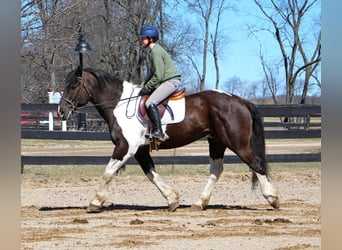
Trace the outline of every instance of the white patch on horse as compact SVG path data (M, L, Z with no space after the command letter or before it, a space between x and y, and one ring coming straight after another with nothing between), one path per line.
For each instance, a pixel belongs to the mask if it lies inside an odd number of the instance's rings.
M220 93L225 94L229 96L232 96L232 94L218 89L214 89L212 90L204 90L201 92L206 91L212 91Z
M111 158L107 164L105 170L102 180L101 179L100 184L95 196L91 201L90 204L97 207L101 207L107 202L106 197L108 186L111 181L113 178L114 173L116 173L128 159L131 156L128 154L126 154L123 159L124 160L120 161L116 159Z
M225 94L229 96L232 96L232 94L221 90L215 89L214 91Z
M179 203L179 194L168 184L161 178L159 174L152 170L150 170L146 175L151 182L155 185L167 201L169 206L169 207L173 206L172 210L173 210L178 207Z
M264 197L269 203L272 206L276 208L280 207L279 206L279 193L278 189L273 186L265 175L263 175L256 173L258 179L260 183L262 193Z
M129 145L128 153L134 156L139 146L145 143L145 138L144 136L146 132L147 128L140 123L136 116L137 111L139 102L141 97L137 97L140 90L141 89L130 83L124 80L123 85L123 91L120 100L114 110L114 115L116 118L118 123L121 128L123 135L127 141Z
M223 159L216 159L214 160L210 158L210 175L207 183L204 189L201 194L200 199L193 205L202 208L203 210L208 204L215 185L223 171Z

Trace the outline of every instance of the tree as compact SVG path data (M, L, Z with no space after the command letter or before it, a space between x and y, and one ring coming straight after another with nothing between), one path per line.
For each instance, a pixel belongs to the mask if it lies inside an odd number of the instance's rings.
M264 82L265 82L268 89L271 94L274 104L278 104L277 96L278 94L279 87L279 83L277 80L278 71L277 73L278 67L278 65L277 64L274 68L274 64L270 64L272 65L267 64L265 59L262 53L260 51L260 55L259 55L262 67L265 77Z
M96 65L106 70L123 78L133 82L140 83L143 77L144 69L142 68L146 67L146 51L142 50L139 45L138 36L140 30L143 25L155 25L157 22L158 16L162 11L162 0L152 1L153 0L136 1L127 0L125 1L114 0L112 1L104 0L104 12L100 15L104 21L107 27L104 33L105 38L98 42L99 48L101 50L99 59L100 63Z
M71 64L70 54L71 46L73 46L76 39L77 29L76 24L74 31L71 27L69 17L74 15L70 15L70 11L74 10L79 5L80 1L76 2L71 2L60 0L53 0L41 1L43 0L28 1L22 0L21 4L22 28L21 32L22 36L22 49L21 53L22 71L22 93L32 101L47 102L47 92L48 88L56 89L63 78L66 68ZM65 47L67 47L67 52L65 52Z
M37 0L37 1L23 1L21 10L23 19L22 28L23 39L22 54L27 56L22 58L22 62L30 63L29 68L23 68L23 73L31 70L35 71L41 69L44 73L42 79L45 79L39 83L41 84L30 90L31 90L37 93L41 92L42 90L46 91L46 88L42 88L42 86L54 87L55 83L55 73L54 68L56 60L55 55L55 50L56 46L53 41L52 33L54 28L53 24L57 6L58 6L58 0L42 2L44 1ZM30 78L26 78L27 81Z
M286 103L293 103L297 79L303 76L304 80L302 91L302 97L300 103L304 103L307 96L309 85L311 79L319 79L315 76L315 72L319 67L321 60L320 50L321 44L321 36L320 25L316 25L312 30L311 26L309 32L302 31L310 25L304 21L310 17L309 13L316 5L320 4L319 0L291 0L287 1L281 0L275 0L265 1L253 0L270 25L270 27L267 26L261 29L270 32L275 39L280 49L284 70L286 86ZM316 35L312 38L308 37L310 33ZM310 46L309 41L312 45L312 40L315 40L314 45Z
M187 92L196 92L198 89L198 79L200 79L200 73L196 71L197 67L197 63L193 58L201 51L200 46L200 39L198 35L198 30L193 22L189 21L188 16L182 15L182 7L173 5L171 6L166 2L164 9L163 25L161 31L163 35L163 39L160 41L175 62L178 69L182 74L182 85L187 86Z
M77 54L74 50L79 34L79 26L81 25L84 36L94 49L91 53L85 56L85 67L96 67L133 82L140 83L146 66L144 59L145 52L139 47L138 36L141 26L147 24L153 25L157 23L157 18L160 13L162 1L158 0L130 1L116 1L102 0L104 1L58 0L34 1L22 0L21 14L22 18L22 91L23 95L34 101L47 102L47 88L61 89L66 72L74 68L79 63Z
M224 13L226 7L225 3L227 3L227 1L221 0L217 2L216 19L215 25L214 34L211 34L212 52L216 73L215 89L219 88L220 76L219 61L218 63L219 58L218 53L219 55L219 38L220 40L219 31L221 17Z
M182 84L189 84L192 91L204 88L206 73L206 65L203 65L203 71L199 70L199 63L194 58L200 55L205 63L209 52L213 53L217 72L217 87L219 80L219 57L221 33L219 29L220 20L226 5L224 0L210 2L210 7L207 1L188 1L199 5L205 13L207 30L205 40L199 33L197 23L189 22L186 18L194 18L184 14L184 1L150 0L133 1L129 0L102 0L98 1L86 0L21 0L22 42L21 54L22 70L21 88L23 96L34 102L47 102L47 89L52 88L57 91L63 88L65 74L79 64L78 54L74 51L79 35L79 28L82 27L82 33L86 40L92 46L92 51L84 55L84 67L92 67L104 70L120 78L140 84L149 68L147 57L148 52L139 45L138 36L142 25L154 25L158 27L161 35L160 42L175 60L182 75ZM214 33L210 33L209 26L213 22L210 18L212 10L217 19ZM200 88L194 79L197 75L200 80ZM175 11L178 6L180 11Z
M204 35L203 39L202 58L202 72L200 75L197 64L193 61L193 65L196 69L199 75L199 89L200 91L204 89L205 82L207 69L207 58L209 42L210 26L210 22L213 6L213 0L205 1L207 0L198 0L194 1L186 1L190 10L194 12L202 19L204 23L202 28L203 30Z
M193 58L193 56L189 56L189 60L191 61L194 68L197 74L199 81L199 85L198 90L202 91L205 87L205 83L207 74L207 68L208 52L212 53L216 73L215 88L218 89L220 80L219 55L221 45L220 41L224 36L220 31L221 17L229 7L229 1L220 0L218 1L208 0L210 1L202 0L187 0L186 2L188 7L190 11L195 13L200 20L201 33L204 36L199 36L201 40L201 51L202 57L201 62L202 70L200 70L199 66Z

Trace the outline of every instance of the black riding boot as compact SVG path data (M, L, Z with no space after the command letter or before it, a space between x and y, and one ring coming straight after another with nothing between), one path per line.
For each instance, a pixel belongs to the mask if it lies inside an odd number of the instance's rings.
M150 118L152 125L153 129L152 130L152 137L156 138L163 141L164 139L165 141L165 136L163 133L161 126L161 122L160 117L157 106L154 104L150 104L147 110L148 117Z

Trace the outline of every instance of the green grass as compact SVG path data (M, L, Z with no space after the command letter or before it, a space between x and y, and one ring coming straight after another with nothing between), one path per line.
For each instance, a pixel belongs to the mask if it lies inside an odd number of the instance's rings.
M88 178L101 177L106 166L96 165L88 165L84 166L72 165L47 165L39 166L33 165L24 167L24 174L28 174L39 175L48 178L56 179L69 177L72 176L76 176L80 178ZM156 171L163 176L189 176L200 175L207 176L209 173L209 165L162 165L160 166L156 166ZM320 171L321 165L322 164L314 162L315 163L276 163L270 164L271 172L287 172L291 171L314 170ZM243 164L225 164L224 169L225 172L241 173L249 171L247 165ZM127 165L125 171L120 175L125 176L145 176L139 165Z
M76 176L83 178L101 177L105 169L105 165L89 165L85 166L73 165L47 165L41 166L33 165L24 166L23 173L26 174L35 174L50 178L64 178L70 176ZM112 143L109 141L88 141L74 140L70 141L62 140L42 140L22 139L21 142L23 147L32 148L59 148L63 147L76 148L95 148L105 146L112 147ZM162 175L190 175L188 176L199 175L207 176L209 172L209 164L202 165L160 165L156 166L156 171ZM312 170L320 170L321 166L321 162L310 162L306 163L269 163L271 172L293 171ZM247 165L243 164L225 164L224 171L237 173L249 171ZM144 176L144 174L140 167L136 165L126 165L126 171L121 175L140 176ZM273 142L276 143L279 141L284 143L288 142L292 143L298 141L298 139L280 139L278 140L267 140L266 144ZM305 139L309 142L319 142L321 139ZM197 141L193 144L203 144L207 145L207 141Z
M94 146L102 146L104 145L113 146L112 142L108 140L109 141L96 141L76 140L57 140L37 139L21 139L21 146L37 148L38 147L66 147L64 146L71 147L89 147L89 145L93 147Z
M86 178L101 177L105 168L104 166L96 165L81 166L77 165L28 165L24 166L23 173L26 174L40 175L40 176L53 179L58 179L67 177L72 176L76 176L82 178Z

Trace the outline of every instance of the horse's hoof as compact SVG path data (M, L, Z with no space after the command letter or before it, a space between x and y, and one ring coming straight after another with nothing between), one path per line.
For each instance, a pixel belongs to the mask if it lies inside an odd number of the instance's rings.
M88 213L98 213L102 212L102 208L103 207L92 204L89 204L89 205L86 211Z
M277 210L280 208L280 202L278 197L271 197L269 202L272 207Z
M106 201L106 203L105 201L102 205L102 207L107 208L111 208L115 205L111 202Z
M193 204L191 207L191 210L196 211L204 210L205 209L201 206L197 204Z
M179 207L179 203L177 202L172 202L174 203L169 204L169 211L173 212Z

